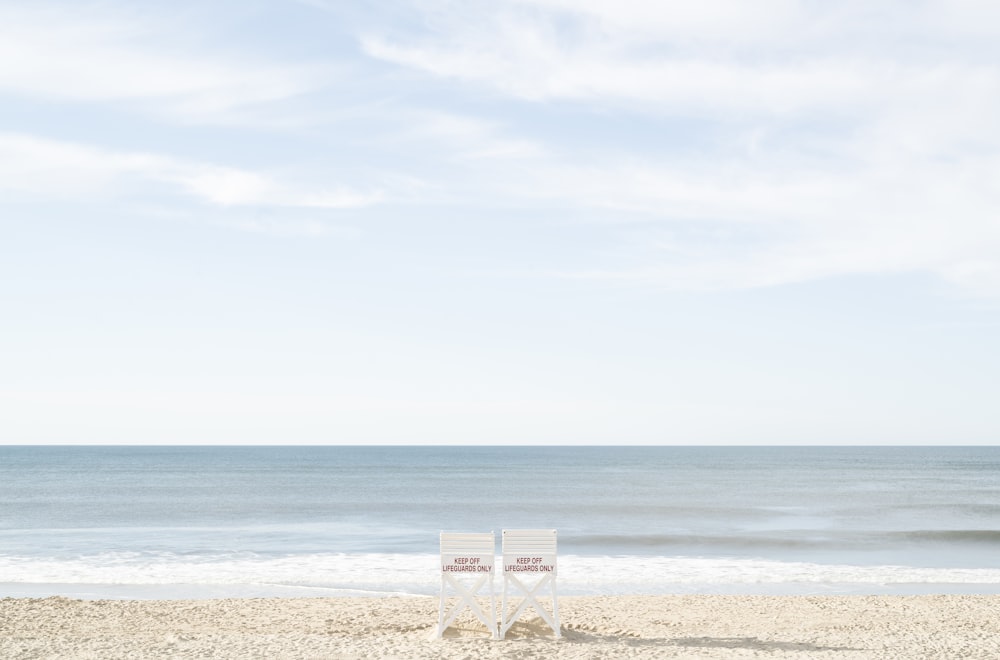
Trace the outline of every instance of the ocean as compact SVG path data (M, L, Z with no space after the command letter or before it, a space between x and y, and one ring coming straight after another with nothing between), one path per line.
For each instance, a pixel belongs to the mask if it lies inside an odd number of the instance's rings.
M557 528L559 543L558 587L561 594L765 593L807 594L1000 593L1000 447L294 447L56 447L0 446L0 597L60 595L87 598L191 598L241 596L313 596L435 594L439 588L438 531L496 531L506 528Z

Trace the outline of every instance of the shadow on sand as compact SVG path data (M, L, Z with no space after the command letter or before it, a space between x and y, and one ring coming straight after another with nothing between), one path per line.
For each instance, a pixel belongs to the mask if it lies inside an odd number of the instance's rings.
M687 637L673 638L659 637L653 638L641 636L637 633L626 630L614 631L610 633L602 633L574 628L563 629L563 639L569 643L625 644L631 646L670 646L698 648L741 649L763 651L836 652L856 652L866 650L849 647L823 646L805 642L795 642L764 640L753 637Z
M624 644L628 646L669 646L711 649L740 649L762 651L835 652L858 652L866 649L846 647L825 646L804 642L765 640L754 637L644 637L637 632L625 629L599 632L590 626L562 626L562 642L572 644ZM532 620L516 622L507 633L505 639L509 641L520 641L548 639L554 640L553 632L540 617ZM461 638L488 637L489 633L480 625L447 630L444 638Z
M788 642L763 640L753 637L688 637L671 639L667 643L675 646L705 648L721 648L778 651L863 651L859 648L822 646L804 642Z

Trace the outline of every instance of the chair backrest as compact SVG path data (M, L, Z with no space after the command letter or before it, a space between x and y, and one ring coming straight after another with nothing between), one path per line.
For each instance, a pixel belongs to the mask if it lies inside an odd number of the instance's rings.
M443 573L492 573L494 569L495 545L495 537L493 532L485 533L463 533L441 532L440 537L441 565Z
M557 564L557 533L555 529L531 529L529 530L502 530L502 541L503 569L505 573L555 573Z

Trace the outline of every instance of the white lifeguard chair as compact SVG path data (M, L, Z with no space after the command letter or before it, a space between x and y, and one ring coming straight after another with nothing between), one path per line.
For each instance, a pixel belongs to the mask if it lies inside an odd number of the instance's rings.
M439 617L436 637L441 638L444 631L468 608L486 627L494 640L499 638L497 623L496 602L494 587L495 536L493 531L486 533L440 533L441 587L439 607ZM478 599L485 586L489 600L489 611L485 612ZM456 600L451 605L446 614L446 603L450 600Z
M538 530L502 530L503 590L499 635L501 640L530 604L553 631L556 638L561 638L556 587L557 567L557 541L555 528ZM520 596L522 600L511 613L508 609L508 596ZM537 599L546 595L551 597L551 613Z

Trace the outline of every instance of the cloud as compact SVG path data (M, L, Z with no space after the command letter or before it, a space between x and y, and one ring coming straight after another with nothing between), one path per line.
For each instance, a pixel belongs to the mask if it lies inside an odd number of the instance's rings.
M747 112L779 118L796 113L817 113L822 116L862 116L884 105L935 97L943 86L954 89L987 84L995 69L981 47L939 32L929 24L941 6L927 2L923 12L890 3L894 11L874 11L856 3L847 3L837 10L782 0L747 5L726 1L699 3L697 7L668 3L565 2L561 0L520 1L476 6L479 11L429 12L429 31L403 36L373 32L361 36L362 46L370 56L446 78L487 86L507 95L534 101L563 100L674 114L711 113L712 117L744 120ZM921 48L908 46L912 38Z
M230 116L238 110L263 103L284 100L324 85L331 72L314 66L272 64L241 55L216 53L190 39L191 25L173 25L175 32L163 28L175 21L166 17L142 18L96 12L93 6L35 5L0 6L0 92L53 101L130 103L147 111L188 120L215 120ZM178 35L188 35L187 43Z
M473 3L460 12L447 2L422 2L426 27L408 33L368 31L360 39L366 54L437 78L541 107L552 103L579 111L634 118L647 130L671 134L693 119L696 142L686 148L647 148L639 141L622 148L595 135L584 138L587 159L579 159L580 150L542 145L537 158L503 180L504 194L597 211L587 217L632 225L617 234L619 262L562 273L682 288L723 288L772 285L847 274L930 272L972 294L1000 296L1000 193L994 183L1000 173L1000 46L1000 11L992 3L943 1L821 4L776 0L748 5L728 0L692 4L553 0L513 0L497 3Z
M28 97L64 110L82 102L132 108L188 122L231 122L250 115L275 119L291 106L318 128L303 161L290 148L275 154L280 170L188 159L151 152L143 143L131 150L98 146L99 130L69 142L37 136L36 127L0 134L0 187L16 195L103 199L152 193L233 212L230 223L254 231L273 231L273 219L236 217L247 208L346 209L379 205L390 187L393 201L410 207L467 206L475 218L513 208L569 226L572 221L602 224L610 256L571 270L566 264L545 264L558 273L681 288L764 286L846 274L929 272L967 292L1000 296L997 180L1000 175L1000 8L981 0L808 3L791 0L676 2L541 0L395 2L396 11L352 9L314 0L303 3L351 25L368 60L348 65L375 74L343 96L347 105L330 110L314 91L330 88L332 65L284 63L270 53L219 49L211 27L192 28L191 12L154 16L111 6L0 6L0 95ZM321 170L332 153L350 166L350 184ZM552 258L580 265L580 255L555 248ZM297 232L323 231L312 217L301 217ZM228 136L213 135L212 153L226 153ZM341 113L335 130L319 118Z
M803 11L795 0L764 0L750 4L736 0L708 0L697 3L660 2L652 3L636 0L609 2L605 0L513 0L512 5L575 14L579 20L593 21L607 30L621 30L681 40L756 42L765 38L773 38L790 27L801 23Z
M219 206L284 206L338 209L363 207L378 203L381 199L381 193L361 193L339 185L329 186L319 190L304 189L300 186L283 183L262 174L239 169L209 165L196 165L192 166L173 164L159 173L159 178L177 183L189 192Z
M961 158L958 162L908 159L902 154L850 161L850 167L783 157L772 153L725 161L707 157L666 164L633 159L598 165L550 164L527 171L521 190L549 203L555 199L574 199L578 207L603 210L605 221L616 223L610 235L630 237L602 267L559 272L564 276L639 283L679 290L729 289L778 285L835 276L880 273L931 272L971 294L1000 296L1000 191L992 182L1000 173L1000 158L994 155Z
M546 153L544 147L536 141L508 135L509 129L500 122L447 112L446 111L406 111L408 119L406 128L392 135L392 139L410 141L433 141L438 148L445 146L458 159L529 159L541 157Z
M562 99L605 103L620 101L652 103L661 109L668 105L689 109L744 109L786 112L854 99L882 91L887 73L865 61L836 61L819 54L804 58L758 57L744 58L742 53L717 53L689 43L696 38L683 28L687 23L707 27L727 12L653 11L661 20L647 22L649 10L631 11L616 6L614 11L588 12L595 4L578 8L555 3L537 3L546 8L560 10L551 14L523 11L528 3L506 3L481 13L463 12L431 23L437 30L422 37L397 38L373 33L363 36L362 45L368 55L445 77L487 85L507 94L530 100ZM732 34L750 34L771 15L754 7L754 21L732 24ZM747 12L730 12L735 18ZM679 14L681 21L667 20Z
M0 187L18 195L98 199L139 193L151 184L158 185L175 194L180 193L209 204L220 206L266 206L332 209L356 208L378 203L382 199L379 192L363 193L338 184L307 188L298 184L285 182L265 173L207 163L187 161L163 155L132 152L118 152L82 144L53 140L20 134L0 133Z

